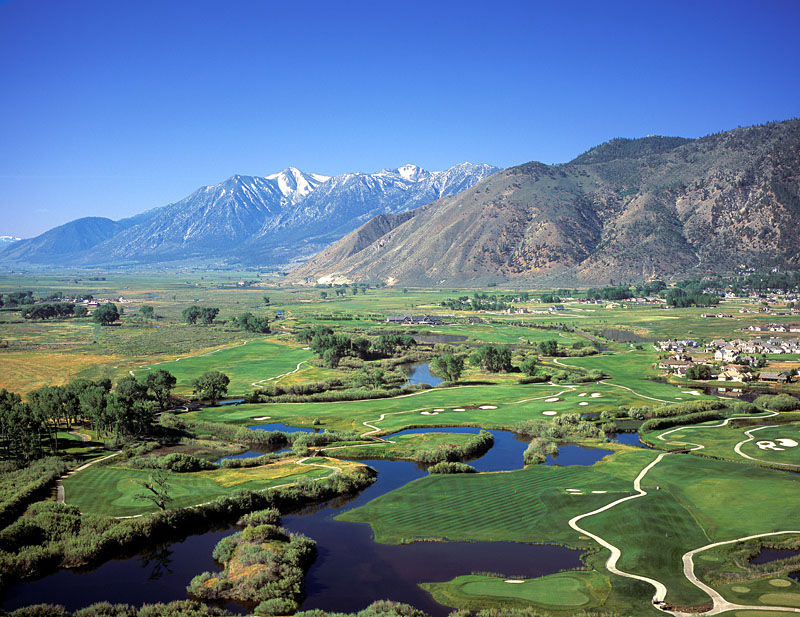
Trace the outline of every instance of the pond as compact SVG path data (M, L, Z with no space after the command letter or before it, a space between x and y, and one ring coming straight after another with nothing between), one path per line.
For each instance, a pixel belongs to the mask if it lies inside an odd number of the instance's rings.
M613 441L631 446L642 447L646 448L646 445L640 441L639 437L638 432L634 432L628 433L622 432L624 433L617 433L613 435L612 440Z
M549 465L570 466L574 465L583 466L589 466L599 461L604 457L613 453L613 451L599 448L588 447L571 444L559 445L557 454L547 456L544 464Z
M758 554L749 561L750 564L758 565L795 556L800 554L800 548L762 548Z
M416 385L426 383L434 387L442 383L443 379L433 376L430 372L430 368L429 363L418 363L420 364L400 365L400 369L408 376L408 380L402 385Z
M363 460L378 471L378 481L357 495L338 499L283 516L282 524L293 532L302 533L316 540L318 555L306 578L306 597L301 609L321 608L330 611L358 612L374 601L387 598L412 604L435 617L446 617L452 610L437 603L417 584L428 581L443 581L474 571L495 571L511 576L533 577L581 566L580 553L565 547L504 542L418 542L398 546L377 544L368 525L333 520L336 516L426 475L426 471L410 461ZM208 532L163 545L139 555L105 563L94 569L62 570L37 580L29 580L6 589L1 606L8 610L35 603L46 602L59 603L73 610L101 600L134 604L182 599L186 597L185 588L193 576L205 570L219 570L211 556L215 543L236 529ZM495 438L494 447L470 463L480 471L497 471L523 468L522 454L528 444L507 431L491 431ZM606 450L567 445L560 447L560 455L547 463L589 465L611 452ZM397 434L432 432L476 432L480 429L459 427L455 428L411 429ZM291 427L276 423L258 426L267 430L285 430ZM246 611L245 607L228 604L228 610Z

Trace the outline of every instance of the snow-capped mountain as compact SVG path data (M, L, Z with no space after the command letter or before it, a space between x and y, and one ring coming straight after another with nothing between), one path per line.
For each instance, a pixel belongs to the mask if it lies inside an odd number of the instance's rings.
M0 236L0 246L4 246L20 240L21 239L13 236Z
M293 167L264 177L234 175L221 183L201 188L182 200L115 223L109 220L102 233L93 233L91 242L73 242L74 250L60 251L57 258L60 265L95 265L153 263L188 260L232 264L272 265L283 264L308 256L342 237L376 214L401 212L463 190L500 169L490 166L465 163L440 172L429 172L412 164L371 174L359 173L332 176L303 172ZM72 222L50 231L37 238L14 243L15 251L0 248L0 262L51 263L52 252L41 252L44 244L38 239L61 236L68 232L72 238L78 229Z

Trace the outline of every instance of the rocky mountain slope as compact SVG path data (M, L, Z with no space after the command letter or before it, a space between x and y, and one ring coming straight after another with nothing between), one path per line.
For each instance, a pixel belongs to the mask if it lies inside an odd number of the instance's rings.
M400 212L460 191L499 170L492 166L464 163L442 172L429 172L413 165L371 174L359 173L332 177L306 173L294 168L264 177L234 176L219 184L203 187L181 201L117 222L106 219L80 219L0 250L0 264L116 265L180 263L227 265L269 265L284 264L319 251L377 214Z
M506 282L596 283L734 270L740 266L800 266L800 119L766 125L738 129L697 139L655 137L613 140L588 151L567 164L550 166L532 162L493 175L468 190L411 211L400 217L387 217L369 222L289 274L293 282L339 281L384 281L391 284L454 285Z

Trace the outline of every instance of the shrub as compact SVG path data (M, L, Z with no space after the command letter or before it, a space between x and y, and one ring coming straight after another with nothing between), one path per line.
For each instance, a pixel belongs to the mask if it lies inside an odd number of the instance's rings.
M781 412L786 411L790 411L800 409L800 400L788 394L779 394L777 395L763 395L758 397L754 402L756 406L768 409L768 410Z
M475 473L476 469L468 464L457 462L444 461L444 462L437 463L428 468L428 472L431 474L444 474L467 473Z

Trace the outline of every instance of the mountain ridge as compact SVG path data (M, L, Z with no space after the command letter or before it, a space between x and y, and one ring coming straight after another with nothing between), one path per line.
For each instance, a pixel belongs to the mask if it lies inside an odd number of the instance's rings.
M794 232L800 222L800 119L736 129L696 139L651 137L634 140L610 140L565 163L554 166L532 161L497 173L462 192L409 212L408 218L384 220L379 230L369 222L289 273L289 282L336 282L380 281L406 285L478 285L492 283L598 283L737 269L740 265L800 265L800 236Z

